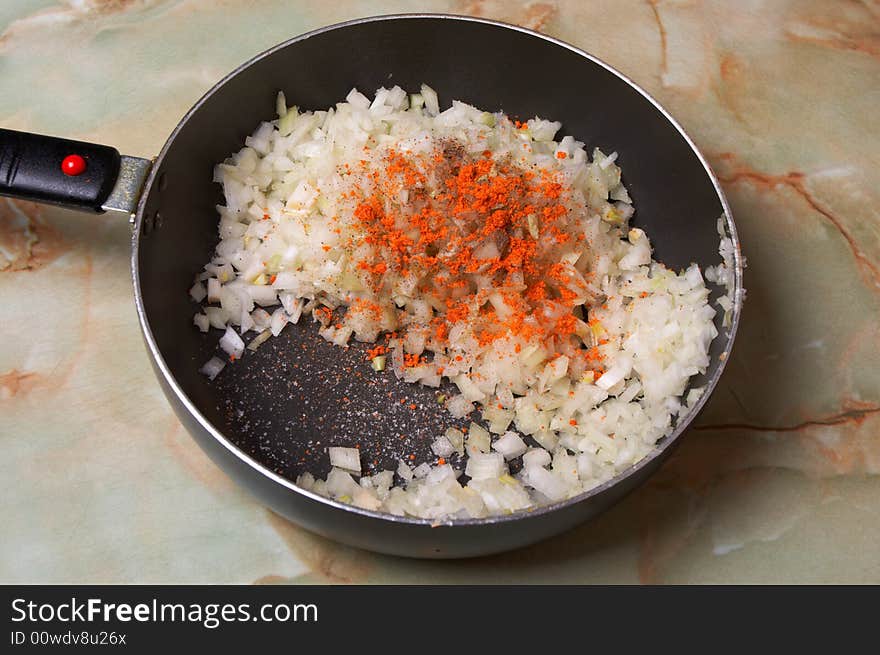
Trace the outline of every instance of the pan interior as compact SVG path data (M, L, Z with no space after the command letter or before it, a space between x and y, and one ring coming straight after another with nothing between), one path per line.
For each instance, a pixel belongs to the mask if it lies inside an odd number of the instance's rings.
M325 446L359 444L366 469L395 468L398 457L423 461L430 456L429 443L449 425L460 425L438 403L439 390L399 382L390 371L376 375L364 359L362 345L344 350L324 342L311 320L302 321L224 370L213 383L196 371L218 349L219 331L202 334L191 323L197 308L186 292L218 242L216 204L223 202L220 186L212 182L213 166L238 149L260 121L273 118L276 93L283 89L289 104L315 110L333 106L355 85L368 96L380 86L417 89L423 81L437 90L443 107L458 99L490 111L502 110L516 118L542 117L562 121L562 132L606 152L617 151L624 178L637 210L632 223L644 229L652 239L656 258L677 270L695 261L704 268L719 263L716 221L724 209L708 174L687 141L650 101L619 77L584 56L539 37L500 26L477 22L416 17L351 24L284 45L241 69L203 99L179 127L160 159L142 214L138 264L144 311L158 349L181 389L207 420L259 463L289 479L306 470L323 477L329 467ZM706 374L691 381L701 387L714 373L728 341L724 333L712 344L712 364Z

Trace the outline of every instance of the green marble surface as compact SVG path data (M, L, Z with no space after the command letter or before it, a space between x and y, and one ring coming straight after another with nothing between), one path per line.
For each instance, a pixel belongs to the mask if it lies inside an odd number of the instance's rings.
M746 311L729 369L704 414L669 463L644 487L596 521L542 544L502 556L459 562L423 562L372 555L318 538L268 512L218 471L192 442L168 407L151 372L137 327L128 269L128 225L115 218L80 215L0 198L0 526L0 582L398 582L439 583L476 582L880 582L880 172L877 108L880 104L880 2L832 0L626 0L315 2L283 0L4 0L0 5L0 126L113 143L128 154L153 156L187 108L226 72L257 52L305 30L354 17L398 11L445 11L493 17L542 30L587 49L623 71L654 94L690 132L724 182L748 259Z

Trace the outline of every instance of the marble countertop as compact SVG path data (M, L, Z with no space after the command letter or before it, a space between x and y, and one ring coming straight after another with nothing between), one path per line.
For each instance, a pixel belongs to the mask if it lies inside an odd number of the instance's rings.
M547 542L508 554L471 561L411 561L366 553L316 537L268 512L214 467L175 419L152 374L136 321L129 272L129 226L118 218L88 216L0 198L0 469L2 473L0 582L214 583L305 582L415 583L570 582L591 583L880 582L880 146L880 4L875 0L515 0L352 1L228 0L5 0L0 7L0 126L110 143L129 154L153 156L190 104L228 71L255 53L308 29L367 14L426 10L481 15L532 27L585 48L632 77L662 102L694 138L724 182L747 257L747 304L733 358L711 402L674 456L649 483L597 520Z

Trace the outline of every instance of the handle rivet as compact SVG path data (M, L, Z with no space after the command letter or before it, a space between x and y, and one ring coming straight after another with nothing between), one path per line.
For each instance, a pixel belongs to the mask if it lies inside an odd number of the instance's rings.
M64 158L61 164L61 168L64 174L70 176L77 176L85 172L87 167L85 159L81 156L76 154L71 154Z

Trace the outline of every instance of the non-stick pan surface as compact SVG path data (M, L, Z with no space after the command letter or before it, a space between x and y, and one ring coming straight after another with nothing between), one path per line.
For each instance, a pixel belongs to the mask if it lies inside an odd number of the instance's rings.
M397 84L410 91L424 82L436 89L446 106L454 99L523 119L537 115L563 121L563 132L608 152L615 149L637 211L633 222L649 232L658 259L677 269L695 261L704 267L719 263L716 219L724 213L730 231L734 228L716 180L685 134L645 93L605 65L575 49L526 30L480 20L448 17L402 16L349 22L293 39L248 62L211 90L182 121L157 159L140 202L133 240L134 285L147 344L166 394L183 422L218 464L277 511L315 531L347 543L389 553L428 557L472 556L514 548L562 531L604 510L655 471L684 426L658 444L657 451L619 478L574 500L521 514L431 527L431 522L367 512L297 490L292 481L303 471L326 475L328 445L359 445L367 470L395 469L398 458L414 455L416 463L430 458L429 442L449 425L459 425L437 403L438 390L398 382L390 371L376 375L357 346L344 350L326 343L308 319L226 368L213 383L196 371L217 349L218 331L204 335L192 327L196 307L185 293L217 244L217 204L223 202L220 187L211 181L213 166L238 149L260 121L273 118L276 92L283 90L289 103L315 110L333 106L354 86L366 93ZM735 331L720 328L713 346L711 368L691 384L715 386Z

